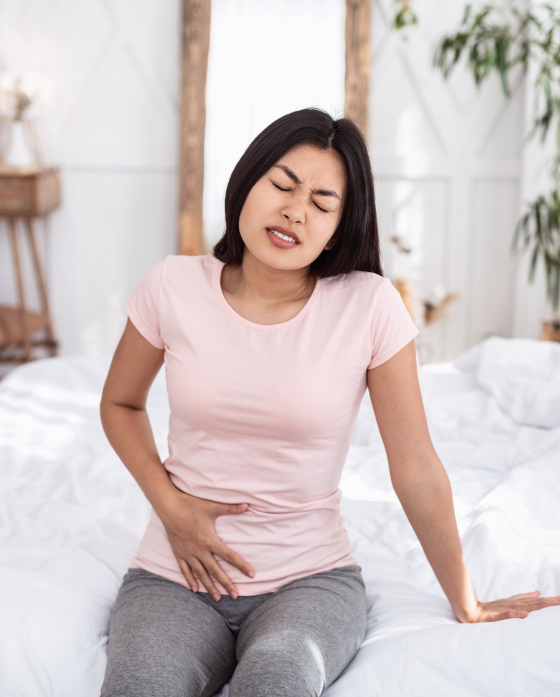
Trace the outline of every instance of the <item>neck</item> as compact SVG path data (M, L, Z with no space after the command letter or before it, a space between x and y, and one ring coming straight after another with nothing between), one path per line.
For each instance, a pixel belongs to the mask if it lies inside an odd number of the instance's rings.
M293 301L310 296L315 284L315 277L309 273L309 267L292 270L282 270L271 267L259 261L249 250L245 248L241 265L230 269L228 287L229 292L237 293L263 301L273 303L279 303Z

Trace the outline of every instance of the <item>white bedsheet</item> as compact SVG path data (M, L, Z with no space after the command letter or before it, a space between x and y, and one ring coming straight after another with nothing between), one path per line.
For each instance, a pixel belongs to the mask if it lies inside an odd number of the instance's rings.
M0 385L0 696L5 697L98 697L103 676L109 610L148 519L149 508L139 488L106 442L98 418L99 393L109 364L106 360L60 358L34 362L15 370ZM421 372L421 383L433 441L451 479L463 543L479 598L488 600L539 588L543 594L560 594L560 346L529 341L491 339L460 357L461 373ZM560 607L542 610L524 619L480 625L461 625L456 621L391 488L385 455L366 394L355 430L342 481L344 517L367 584L370 607L367 637L352 664L325 694L329 697L414 697L505 696L544 697L560 694ZM165 457L168 410L162 373L150 394L149 409L160 454Z

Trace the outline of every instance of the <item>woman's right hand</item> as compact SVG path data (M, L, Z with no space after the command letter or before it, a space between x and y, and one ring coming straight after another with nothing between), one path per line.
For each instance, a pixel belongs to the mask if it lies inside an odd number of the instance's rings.
M248 504L225 504L193 496L183 492L178 492L179 501L172 514L166 516L166 520L162 520L169 541L182 573L192 591L198 592L198 585L195 574L214 600L219 600L221 596L214 583L213 578L219 582L235 600L238 596L238 592L234 584L219 564L214 555L237 568L249 577L254 577L254 571L249 564L220 540L215 531L214 522L218 516L242 514L248 510Z

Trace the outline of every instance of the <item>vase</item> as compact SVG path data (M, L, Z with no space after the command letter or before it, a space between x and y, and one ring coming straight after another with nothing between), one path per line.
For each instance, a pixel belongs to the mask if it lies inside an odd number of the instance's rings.
M16 167L25 167L35 164L37 160L34 151L25 122L20 120L11 122L11 129L8 146L4 158L4 164Z

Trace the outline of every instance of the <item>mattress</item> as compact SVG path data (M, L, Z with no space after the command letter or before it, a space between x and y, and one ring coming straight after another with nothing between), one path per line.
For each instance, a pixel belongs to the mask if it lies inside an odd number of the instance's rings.
M97 414L100 395L109 360L60 357L33 362L11 372L0 385L0 696L5 697L98 697L104 674L109 613L122 579L149 519L149 504L106 440ZM491 338L459 357L455 364L420 370L421 388L433 442L451 480L458 525L477 594L484 601L538 589L545 595L560 595L560 345L528 340ZM472 626L457 622L391 487L386 458L367 393L357 420L342 478L342 513L367 586L369 607L367 635L355 659L325 694L329 697L368 697L543 696L560 694L560 606L533 612L526 618ZM150 392L148 408L159 452L165 458L169 410L162 372Z

